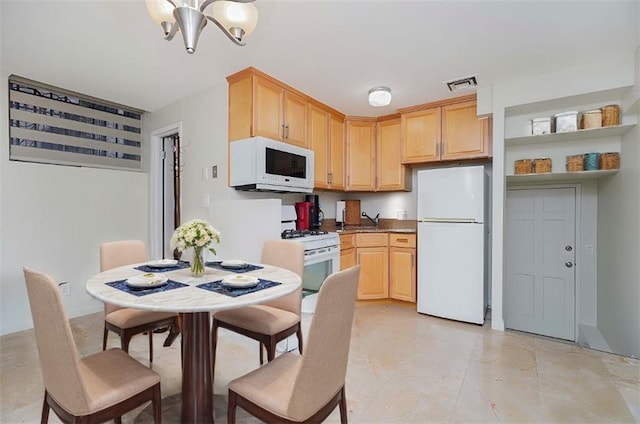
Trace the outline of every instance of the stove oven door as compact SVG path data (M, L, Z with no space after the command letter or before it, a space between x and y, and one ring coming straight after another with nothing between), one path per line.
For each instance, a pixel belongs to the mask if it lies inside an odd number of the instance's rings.
M312 294L318 291L323 281L330 275L340 270L340 250L339 246L330 246L316 249L305 250L305 265L303 279L303 291L304 295Z

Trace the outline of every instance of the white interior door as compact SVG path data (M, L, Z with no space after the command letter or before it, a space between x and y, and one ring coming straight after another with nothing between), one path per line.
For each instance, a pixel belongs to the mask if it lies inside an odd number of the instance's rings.
M551 189L512 189L507 192L505 252L506 266L505 297L505 326L509 328L552 337L575 341L575 201L576 197L574 188L553 188Z

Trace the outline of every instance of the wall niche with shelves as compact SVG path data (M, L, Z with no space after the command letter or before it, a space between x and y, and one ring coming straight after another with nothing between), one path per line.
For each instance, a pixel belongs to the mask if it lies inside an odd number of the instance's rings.
M591 152L605 153L610 152L621 152L621 143L624 135L637 125L637 115L627 113L621 109L620 125L540 135L531 135L530 121L536 118L549 117L553 119L555 114L570 111L579 111L578 122L580 128L582 114L586 111L613 104L620 105L630 86L621 88L522 105L510 107L505 110L505 168L508 183L531 182L576 181L605 177L614 174L619 170L599 170L572 172L566 170L566 157ZM552 162L552 169L550 173L515 174L514 161L522 159L535 159L538 158L550 158ZM624 160L621 154L620 161Z

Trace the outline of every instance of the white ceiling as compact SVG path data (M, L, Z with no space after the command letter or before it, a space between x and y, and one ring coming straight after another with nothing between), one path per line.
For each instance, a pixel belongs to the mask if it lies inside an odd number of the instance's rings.
M180 33L170 42L164 41L160 28L149 19L143 1L116 1L0 0L2 19L2 71L25 77L149 111L153 111L212 85L224 83L226 76L249 66L253 66L348 115L377 116L394 112L399 108L473 92L450 93L442 82L476 73L480 86L533 74L541 73L621 54L632 56L638 42L639 0L565 1L507 0L500 1L308 0L257 0L255 4L259 11L258 28L246 39L247 47L236 47L212 23L203 29L195 55L186 54ZM392 87L393 101L389 107L373 108L367 104L367 89L380 85Z

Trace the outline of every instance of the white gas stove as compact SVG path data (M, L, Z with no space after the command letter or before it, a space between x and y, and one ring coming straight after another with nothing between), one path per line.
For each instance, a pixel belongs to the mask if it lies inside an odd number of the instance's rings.
M281 221L282 231L281 237L285 240L293 242L301 242L304 246L305 252L303 284L303 291L305 296L303 302L303 312L314 313L316 294L325 278L331 274L340 271L340 242L339 235L334 232L312 230L296 231L296 213L293 205L283 205Z
M338 251L338 262L339 258L340 241L338 233L315 230L296 230L296 214L294 206L290 205L283 205L282 210L281 227L282 231L281 235L282 239L300 242L305 246L305 265L307 264L307 260L318 255L322 255L328 252Z

